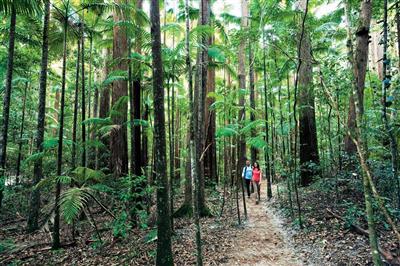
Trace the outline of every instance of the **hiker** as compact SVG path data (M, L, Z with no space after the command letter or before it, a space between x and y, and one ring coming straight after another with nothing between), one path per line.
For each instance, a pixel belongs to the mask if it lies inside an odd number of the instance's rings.
M253 169L252 168L249 160L246 160L246 165L243 169L242 173L242 177L244 180L246 185L247 195L248 193L248 198L250 198L250 184L252 180L253 173Z
M252 175L252 180L255 185L256 185L257 193L257 199L256 204L258 204L260 200L260 188L262 176L262 173L259 166L258 162L254 162L253 164Z

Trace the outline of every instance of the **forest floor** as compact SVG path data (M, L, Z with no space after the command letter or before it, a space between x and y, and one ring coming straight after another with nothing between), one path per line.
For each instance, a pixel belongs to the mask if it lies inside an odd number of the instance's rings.
M265 197L267 192L263 184L262 199L260 203L256 204L255 193L253 193L250 199L247 199L247 208L248 218L245 222L243 229L239 234L235 235L235 247L227 251L226 256L228 261L223 265L278 265L283 265L287 266L296 265L303 265L296 255L294 250L290 247L289 240L285 233L280 226L280 222L276 216L270 211L267 208Z
M227 188L225 194L226 200L221 217L222 190L207 189L207 203L214 216L201 219L204 265L211 265L346 265L371 265L367 238L350 229L348 223L357 223L360 227L367 228L362 216L362 192L350 188L359 187L348 184L339 188L339 195L352 195L345 198L339 198L336 202L325 181L321 180L311 187L300 190L304 229L299 231L296 216L292 220L283 183L279 184L279 194L275 185L271 202L266 200L265 183L263 184L262 201L257 205L254 193L250 200L246 198L248 219L244 219L243 211L242 192L239 193L240 214L242 223L238 225L235 190ZM79 234L74 242L71 238L71 227L63 223L61 234L64 247L58 251L51 250L51 234L48 227L31 235L25 232L26 221L22 214L25 195L17 194L22 198L9 197L5 202L4 213L0 213L0 265L154 265L156 245L156 231L153 223L143 228L134 228L126 227L126 234L122 237L114 237L115 221L100 209L92 209L99 233L87 219L78 222ZM175 265L195 265L196 260L195 247L195 229L192 219L186 218L174 219L173 249ZM399 258L399 247L393 240L393 236L387 229L379 227L382 248L395 257ZM344 221L338 219L327 213L328 209L343 217ZM175 203L175 210L182 204L182 197L177 197ZM102 202L108 202L106 196ZM391 265L398 265L394 260Z
M62 232L64 248L56 251L51 250L51 234L46 228L33 234L25 233L25 219L20 215L2 214L0 221L0 248L0 265L136 265L154 265L156 240L154 233L155 229L151 227L144 229L135 228L131 229L125 238L115 238L112 233L112 227L111 218L106 215L99 209L92 209L103 243L99 242L94 229L87 220L80 221L77 227L81 229L74 243L71 238L71 227L63 223ZM216 214L220 212L222 191L215 193L210 192L208 204L215 215L201 219L204 263L206 265L302 265L291 246L288 239L280 224L279 219L272 212L267 210L266 193L262 190L262 201L257 205L254 192L249 200L246 197L248 218L244 220L242 194L239 193L239 202L242 223L238 226L235 191L230 189L226 194L226 203L221 218ZM173 251L176 265L194 265L196 260L194 235L195 231L192 219L180 218L174 222ZM176 206L180 204L178 199Z

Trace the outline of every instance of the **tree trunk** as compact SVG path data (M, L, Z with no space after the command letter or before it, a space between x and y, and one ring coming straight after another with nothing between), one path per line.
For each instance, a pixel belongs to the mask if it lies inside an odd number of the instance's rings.
M170 214L168 180L167 172L166 149L165 118L164 101L163 70L161 50L161 43L159 0L151 0L150 6L151 24L152 54L153 80L154 112L154 140L155 162L154 173L157 184L157 231L158 235L157 242L157 248L156 265L164 265L166 266L173 265L173 256L171 246L171 225Z
M250 121L253 122L255 121L256 106L255 95L255 85L254 64L254 54L252 46L252 39L250 39L249 42L249 67L250 97L250 108L251 106L250 115ZM253 163L257 161L257 150L255 147L251 147L251 160ZM256 137L256 129L253 127L251 130L251 137L254 138Z
M69 6L66 7L66 12L64 15L63 38L63 51L62 72L61 99L59 117L58 147L57 158L57 176L62 176L63 151L64 122L65 100L66 76L67 64L67 39L68 33L67 29L68 25L68 14ZM55 212L53 232L53 241L52 248L57 249L61 247L60 242L60 216L59 207L61 188L61 183L58 181L56 181L55 206Z
M85 38L85 34L83 24L84 26L84 19L82 15L81 30L81 76L82 82L81 87L82 85L81 96L81 117L82 121L81 126L81 144L82 148L81 161L81 166L86 167L87 158L86 153L86 126L84 122L86 119L86 99L85 78L85 41L84 43Z
M8 56L6 76L6 83L3 101L3 116L1 129L0 150L0 208L1 210L2 202L6 171L6 165L7 143L9 122L10 104L11 100L12 82L14 63L15 40L16 20L16 10L14 4L12 4L11 11L10 26L9 33Z
M42 48L41 65L39 87L39 93L38 118L36 138L36 152L39 153L43 152L43 148L42 144L44 140L45 127L46 101L47 75L48 65L49 31L50 9L50 0L44 1L44 14L43 25ZM34 189L31 193L30 200L29 213L27 223L28 231L31 232L38 230L38 225L40 205L40 192L38 189ZM42 159L40 156L37 161L35 159L34 168L33 187L43 178L43 166Z
M189 131L187 135L187 144L189 155L188 153L187 160L185 170L185 195L184 202L174 215L175 217L190 216L193 214L193 210L192 181L194 177L192 173L198 169L196 168L192 169L193 162L192 161L192 150L194 147L193 143L194 141L194 131L195 127L193 90L192 67L191 65L189 36L190 32L189 4L189 0L185 0L185 22L186 26L185 33L185 55L186 71L188 83L189 98L190 112L189 127ZM197 177L197 172L194 172L195 176Z
M244 91L246 90L246 73L245 64L246 58L245 54L246 44L246 40L243 36L240 41L238 55L238 67L239 93L239 109L238 118L239 126L242 127L245 119L245 95ZM245 137L242 133L238 138L237 161L237 170L236 172L241 184L244 209L244 214L247 219L247 211L246 206L245 195L243 185L244 181L241 176L242 170L245 165L246 157L246 148ZM244 33L248 27L248 0L241 0L241 9L242 13L241 22L241 29Z
M204 160L205 176L208 176L210 181L214 182L218 184L217 168L216 147L215 132L216 134L216 115L215 110L211 110L211 106L214 102L214 97L206 97L205 116L205 134L206 138L205 147L207 150L204 156ZM207 94L215 92L215 66L210 66L207 71ZM209 44L212 45L214 40L212 36L209 40ZM212 59L209 56L208 60L211 62Z
M356 118L355 137L357 150L359 154L361 164L363 168L363 177L364 193L368 226L369 238L373 261L374 265L383 265L379 254L377 236L375 225L371 194L371 184L368 175L366 164L368 160L368 148L364 133L365 128L363 99L365 86L365 78L367 69L370 26L372 14L372 1L368 0L363 0L361 3L361 9L359 17L359 25L356 32L356 50L355 57L350 59L352 64L354 77L353 88L353 94Z
M266 174L267 188L267 195L268 199L272 199L272 184L271 180L270 161L270 153L268 145L269 143L269 127L268 122L269 124L268 107L268 101L267 82L266 49L266 37L264 31L263 34L263 74L264 96L264 101L265 123L265 127L266 133L265 138L266 148L265 146L264 157Z
M319 164L318 143L317 137L315 111L314 92L312 81L312 66L311 43L310 36L307 30L305 30L304 35L301 41L299 58L300 57L302 61L299 70L298 82L299 94L299 129L300 151L300 165L301 177L300 182L302 186L306 186L310 184L314 175L319 174L316 168Z
M101 118L105 118L109 115L110 107L110 86L107 86L102 88L100 93L99 116ZM103 147L103 148L99 150L99 169L102 169L110 166L109 158L110 158L109 152L108 149ZM107 61L110 54L110 50L109 48L105 48L102 53L103 53L104 62L103 71L103 81L107 79L109 72L108 62ZM110 145L109 137L103 137L101 140L105 147L109 147Z
M208 39L204 36L200 36L202 45L198 50L196 76L194 98L194 110L196 119L195 124L194 137L194 141L196 148L195 156L199 165L198 169L199 187L199 208L201 216L208 216L210 213L205 201L205 194L204 187L205 183L204 172L204 159L201 157L205 148L205 139L204 141L205 130L204 126L205 120L205 103L207 84L208 54ZM209 25L209 19L210 9L208 0L202 0L200 6L200 25Z
M135 73L133 73L133 82L131 85L131 103L130 101L131 109L131 159L131 172L136 176L140 176L142 173L141 169L143 166L142 162L141 139L141 127L139 121L141 119L141 115L140 111L141 107L141 69L139 63L135 63L134 66ZM140 54L141 50L142 42L140 37L138 37L135 44L135 52ZM142 0L136 0L136 9L142 9Z
M123 176L128 173L128 159L127 136L127 129L126 125L127 117L127 101L128 89L126 80L113 81L112 100L112 107L115 112L111 115L112 123L117 126L112 130L110 143L112 171L115 177ZM118 70L127 72L128 68L127 61L122 58L127 58L128 48L127 35L125 26L119 26L118 23L126 20L123 10L119 9L115 9L113 13L114 22L118 25L113 28L114 35L113 44L113 59L118 61L113 70ZM117 0L116 4L125 4L124 0Z
M80 46L81 44L80 40L78 40L77 45L77 55L75 81L74 112L73 118L72 139L72 150L71 154L72 158L71 157L72 163L72 169L76 169L76 160L77 140L77 127L78 113L79 93L79 83L80 63L80 54L81 50Z
M147 174L148 156L148 135L145 129L143 127L143 132L141 142L142 140L142 148L141 146L142 156L141 161L144 169L145 169L144 173L149 176L152 176ZM143 117L142 118L143 120L148 122L149 118L149 106L147 102L145 102L144 105Z
M25 83L24 94L22 110L22 116L20 130L19 139L17 165L16 178L16 182L18 185L19 181L20 169L22 157L22 153L23 137L24 129L25 117L26 105L28 86L28 82Z

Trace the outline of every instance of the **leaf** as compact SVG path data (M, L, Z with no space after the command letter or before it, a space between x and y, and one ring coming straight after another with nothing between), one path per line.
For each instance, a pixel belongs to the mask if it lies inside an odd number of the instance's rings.
M157 229L153 229L155 230L151 230L145 237L145 242L148 243L155 242L153 241L157 240Z
M71 188L61 194L60 203L60 208L63 216L65 220L68 224L71 224L81 211L86 205L88 201L91 196L89 190L86 188Z
M102 171L96 170L91 169L86 167L77 167L77 168L73 170L74 180L80 184L83 185L90 181L95 182L99 182L103 180L106 176Z
M208 50L208 55L213 58L217 61L220 62L224 62L226 58L225 57L224 53L217 47L213 46L215 47L210 47Z
M216 135L218 137L229 137L233 136L238 135L238 131L237 131L231 127L227 126L229 127L220 128L217 130Z

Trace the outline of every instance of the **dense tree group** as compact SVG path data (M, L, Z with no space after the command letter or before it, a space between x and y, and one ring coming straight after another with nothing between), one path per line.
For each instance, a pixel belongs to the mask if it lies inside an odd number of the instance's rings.
M201 217L222 215L228 190L235 201L239 225L247 216L246 201L241 172L247 158L260 162L265 174L268 200L275 186L287 197L291 214L303 229L301 193L303 189L324 178L333 180L333 193L340 202L337 187L341 180L356 180L363 192L365 216L374 265L382 265L377 227L383 219L399 239L398 227L400 196L397 102L400 74L400 7L398 2L386 0L298 1L242 0L234 3L241 15L233 16L223 0L174 1L74 0L0 0L0 76L4 81L0 89L3 102L1 107L0 162L0 218L17 211L25 215L27 232L35 232L44 225L51 225L53 249L62 248L65 224L72 225L72 239L79 230L79 222L88 218L97 230L94 205L121 226L112 230L115 237L124 237L128 228L150 224L151 216L157 216L157 265L173 265L172 239L175 217L193 217L196 230L197 265L202 265ZM207 203L208 195L216 191L222 199L219 211ZM29 203L13 205L20 196ZM330 12L323 11L328 6L334 6Z

